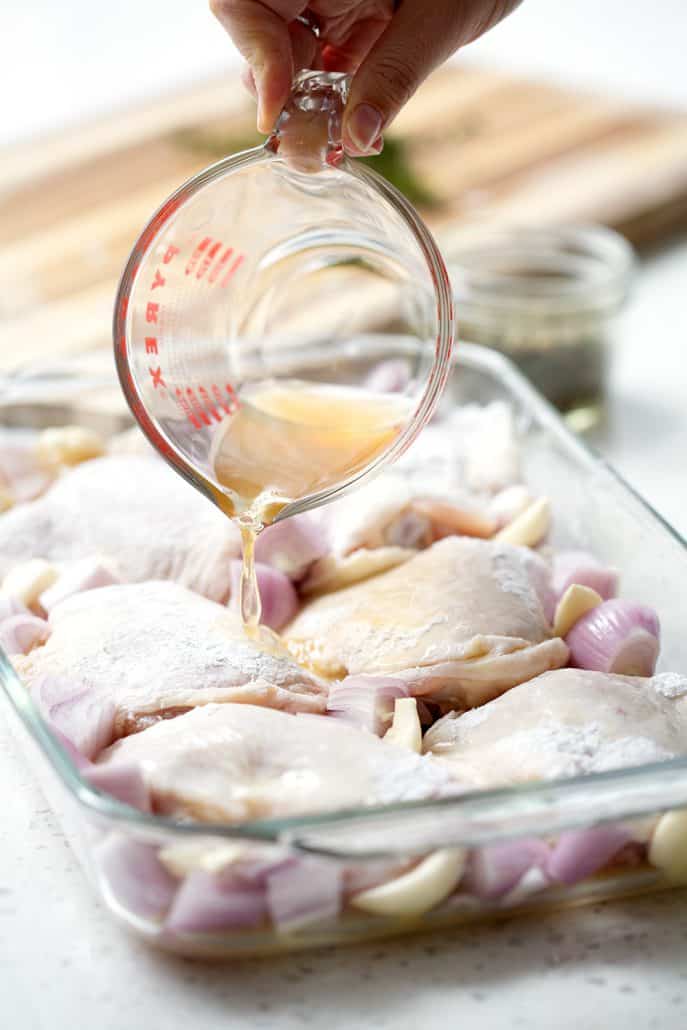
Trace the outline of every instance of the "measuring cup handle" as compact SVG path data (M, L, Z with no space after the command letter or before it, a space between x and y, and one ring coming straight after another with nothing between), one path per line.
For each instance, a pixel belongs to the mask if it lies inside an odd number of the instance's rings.
M268 149L283 156L295 170L312 173L320 170L327 165L337 166L343 158L342 121L350 83L350 76L343 73L332 73L320 71L302 71L295 77L290 97L279 118L275 128L266 145Z

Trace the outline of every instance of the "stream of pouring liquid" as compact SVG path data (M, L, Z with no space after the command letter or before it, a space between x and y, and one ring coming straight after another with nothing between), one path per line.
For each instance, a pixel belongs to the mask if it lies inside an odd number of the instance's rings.
M221 505L229 516L236 518L241 529L243 558L240 609L246 630L255 636L262 612L255 570L254 551L256 536L289 504L346 480L368 465L394 442L408 417L408 399L369 391L362 388L334 386L290 380L264 382L242 391L240 408L220 425L209 456L215 477L225 490Z

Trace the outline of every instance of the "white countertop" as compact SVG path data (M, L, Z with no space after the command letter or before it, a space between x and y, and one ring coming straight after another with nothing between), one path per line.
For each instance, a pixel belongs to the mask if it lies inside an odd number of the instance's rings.
M676 892L497 925L290 958L212 965L172 958L148 950L113 923L93 897L47 805L0 729L0 782L3 786L3 817L0 823L0 1010L8 1030L68 1030L89 1026L104 1030L155 1030L164 1025L218 1029L315 1027L414 1030L478 1025L481 1030L569 1030L624 1030L629 1019L638 1030L681 1030L687 1023L687 892ZM686 243L651 261L643 272L627 318L618 354L604 451L677 527L687 533L687 368L684 356L687 322L683 297L687 270Z
M7 1030L132 1030L186 1027L207 1030L293 1030L307 1026L332 1030L447 1030L472 1026L485 1030L624 1030L629 1020L636 1030L681 1030L687 1023L687 890L527 919L513 919L500 924L285 958L210 964L155 953L117 927L94 899L48 807L20 763L4 750L0 754L0 777L6 798L0 830L0 1010Z
M683 536L687 537L687 311L684 298L687 281L687 241L686 237L664 252L644 261L626 310L621 319L613 361L607 423L596 435L594 445L629 481Z
M172 958L150 951L115 925L93 897L47 804L10 746L0 722L0 776L4 813L0 825L0 1022L10 1030L134 1030L184 1026L206 1030L314 1027L407 1030L475 1026L482 1030L625 1030L628 1021L638 1030L679 1030L687 1025L687 892L676 892L497 925L290 958L212 965ZM99 6L97 31L104 40L115 38L136 6L137 30L124 50L93 46L88 33L71 33L82 0L51 4L9 6L19 42L2 66L21 56L18 120L3 127L5 140L65 119L76 110L98 110L115 102L113 70L124 68L116 97L124 99L167 86L170 53L179 54L174 74L178 80L216 69L224 59L219 38L194 11L203 0L155 0ZM602 451L672 523L687 535L687 371L686 242L646 262L627 316L614 372L608 429L599 441ZM519 19L482 44L480 54L529 71L554 71L571 81L617 84L629 83L633 92L677 99L684 95L684 33L675 31L685 12L682 0L659 0L649 8L619 0L584 0L564 8L547 0L526 0ZM78 57L41 87L40 68L48 75L57 40ZM150 58L143 12L150 21L160 18L153 62ZM201 63L188 44L195 30L208 42ZM38 53L31 75L26 74L22 38Z

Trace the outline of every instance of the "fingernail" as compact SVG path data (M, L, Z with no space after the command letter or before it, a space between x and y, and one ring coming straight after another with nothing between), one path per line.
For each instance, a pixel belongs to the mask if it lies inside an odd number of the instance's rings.
M273 127L270 123L268 115L264 92L264 68L256 64L252 67L251 71L256 89L257 109L257 124L258 132L265 134L270 133Z
M383 139L380 135L373 143L370 148L373 151L377 154L381 154L384 144Z
M260 92L258 90L257 123L258 132L268 135L273 131L275 125L276 117L272 115Z
M370 105L366 104L360 104L353 111L348 121L348 132L355 146L362 151L368 151L380 134L382 126L382 117L379 111Z

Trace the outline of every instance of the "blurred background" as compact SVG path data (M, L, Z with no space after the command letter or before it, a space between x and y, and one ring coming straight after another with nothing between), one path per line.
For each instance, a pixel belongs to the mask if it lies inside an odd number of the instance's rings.
M513 16L435 75L397 120L375 165L418 204L443 246L455 280L462 335L503 348L613 463L682 531L687 533L687 316L683 299L687 280L687 74L684 67L687 9L682 1L577 0L573 5L527 0ZM129 0L97 5L81 0L4 0L0 33L5 44L0 69L0 374L31 362L108 354L112 300L117 278L136 235L154 209L177 184L217 157L255 143L252 103L238 83L239 57L202 0ZM635 271L623 240L630 241L639 259Z
M75 124L79 119L120 109L131 102L149 99L239 67L240 60L202 0L120 0L115 4L94 4L88 0L5 0L3 7L3 59L0 71L4 99L0 141L7 143ZM682 0L655 0L650 4L637 0L579 0L566 4L553 4L548 0L525 0L517 14L465 51L459 61L479 64L574 86L597 88L626 99L680 104L687 100L684 52L687 15Z

